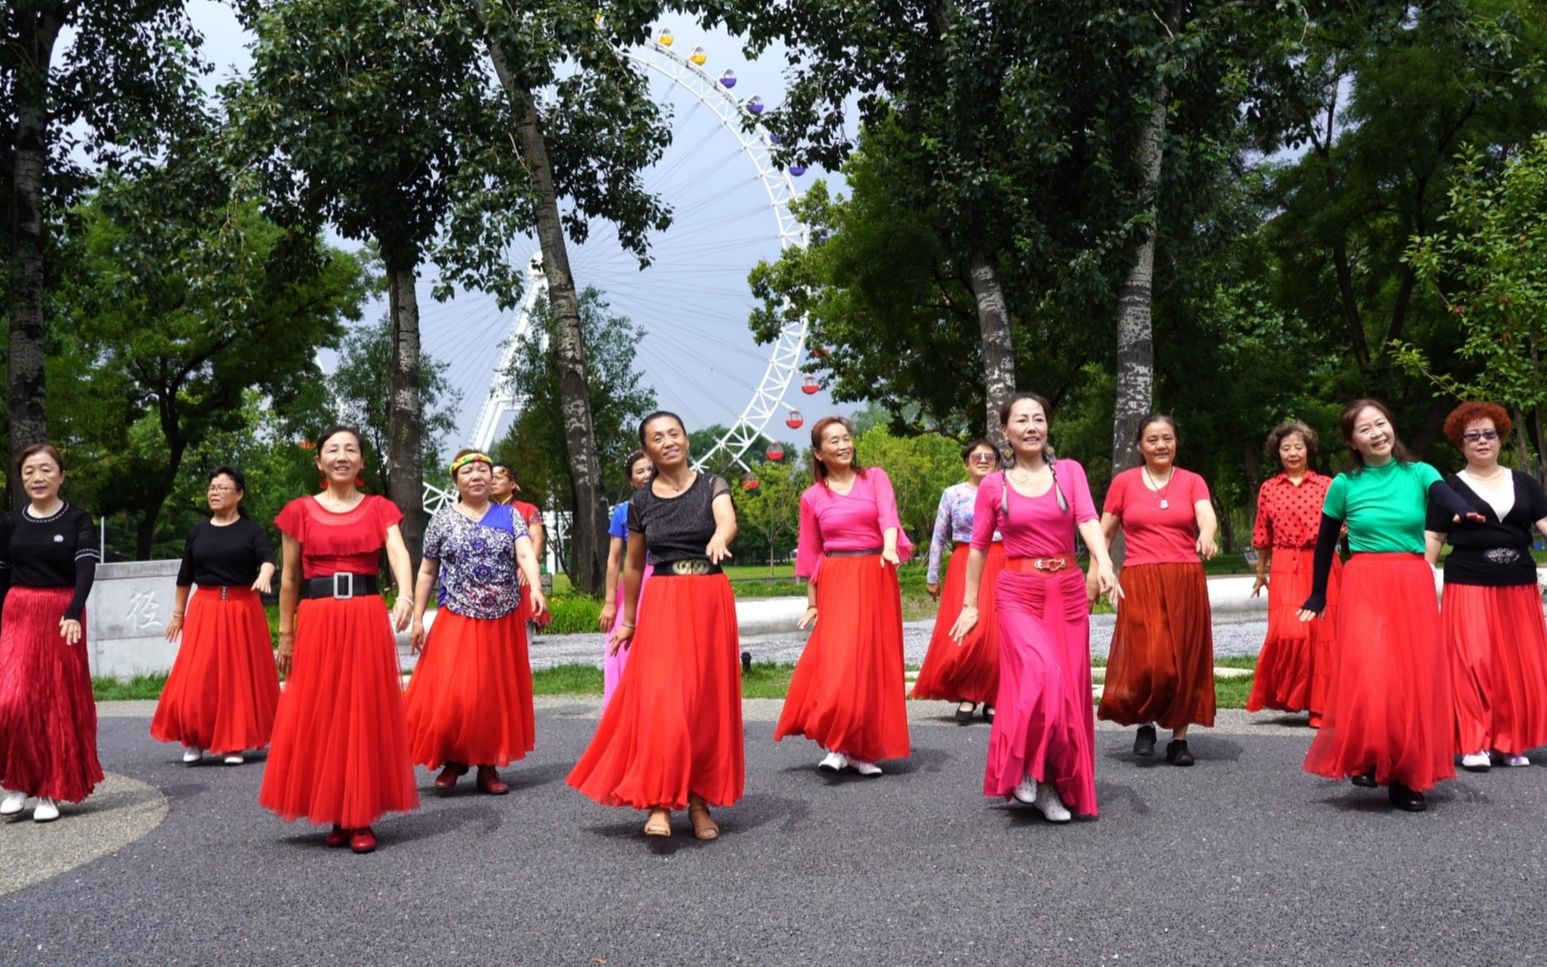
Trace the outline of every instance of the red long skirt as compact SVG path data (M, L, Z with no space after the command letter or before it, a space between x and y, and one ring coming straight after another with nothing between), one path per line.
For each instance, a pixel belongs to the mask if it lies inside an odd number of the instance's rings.
M280 695L270 633L259 595L249 588L228 588L225 600L215 588L199 588L188 602L181 645L149 728L152 738L218 753L231 753L265 747L269 741Z
M434 770L449 762L503 766L520 759L534 748L535 732L531 674L524 622L516 610L499 619L480 619L462 616L442 605L438 610L406 691L404 703L412 760Z
M908 757L910 751L904 681L900 590L895 567L881 565L880 553L859 557L825 557L817 587L818 619L794 670L774 739L801 734L827 749L866 762Z
M300 602L291 671L280 701L259 799L260 804L290 821L303 817L315 824L334 824L349 828L368 826L386 812L414 810L419 805L413 769L409 755L395 640L384 603L379 594L343 599L310 599Z
M1094 730L1089 647L1089 610L1083 574L1076 568L1051 577L1006 571L998 576L996 592L1001 673L985 771L984 792L986 796L1008 798L1025 775L1054 785L1062 801L1073 813L1096 816Z
M684 809L695 794L714 806L730 806L742 797L745 780L738 627L730 582L723 574L656 576L644 585L629 659L618 687L604 711L593 738L565 782L600 805Z
M1324 715L1335 662L1335 622L1339 605L1342 567L1335 557L1328 584L1327 606L1320 621L1301 622L1297 613L1311 592L1314 549L1273 549L1268 594L1268 625L1266 638L1259 655L1252 689L1245 709L1254 712L1265 708L1293 712L1308 710L1314 715Z
M1204 570L1200 562L1125 566L1119 578L1124 595L1119 604L1098 717L1125 725L1154 723L1171 731L1192 724L1212 726L1216 709L1213 674L1212 619Z
M992 543L987 551L977 598L979 622L959 645L949 634L961 611L969 547L963 543L951 555L941 593L939 610L927 653L911 694L912 698L993 704L999 687L999 649L996 610L994 604L995 580L1004 567L1005 554L1002 543Z
M1303 765L1307 772L1337 779L1356 776L1373 769L1379 785L1395 779L1418 791L1431 790L1437 781L1454 777L1450 676L1440 623L1432 571L1421 555L1408 553L1357 553L1344 568L1341 607L1337 617L1338 660L1331 702Z
M1446 582L1441 611L1452 669L1452 699L1455 728L1453 751L1460 754L1491 750L1514 756L1547 744L1547 622L1537 585L1486 587Z
M82 618L82 640L71 646L61 637L59 625L73 595L73 588L13 587L7 594L0 619L0 786L12 791L68 802L81 802L104 777L97 755L97 721L89 667L85 622Z

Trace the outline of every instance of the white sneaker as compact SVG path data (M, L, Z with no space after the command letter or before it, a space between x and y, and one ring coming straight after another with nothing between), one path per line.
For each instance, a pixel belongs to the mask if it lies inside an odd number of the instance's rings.
M21 813L28 795L24 792L9 792L0 803L0 816L11 816Z
M41 823L56 820L60 815L58 807L54 800L40 797L37 802L33 815L35 821Z
M875 777L883 774L883 770L875 763L858 760L850 759L847 764L858 773L861 777Z
M1461 762L1462 768L1474 772L1487 772L1491 766L1491 759L1486 750L1463 755Z
M1038 782L1027 775L1012 791L1012 796L1017 802L1027 805L1034 805L1037 795Z
M818 764L818 770L827 773L839 773L850 763L847 757L840 753L830 750Z
M1531 765L1531 761L1526 755L1520 754L1518 755L1505 755L1503 761L1505 766L1510 768L1527 767Z
M190 747L184 749L181 761L185 764L194 764L201 761L203 754L203 750L198 748Z
M1072 815L1063 804L1054 787L1051 783L1042 783L1037 785L1037 791L1032 806L1041 812L1047 821L1054 823L1063 823L1068 822L1072 819Z
M226 755L223 760L224 764L229 765L241 765L245 763L245 758L243 752L235 752Z

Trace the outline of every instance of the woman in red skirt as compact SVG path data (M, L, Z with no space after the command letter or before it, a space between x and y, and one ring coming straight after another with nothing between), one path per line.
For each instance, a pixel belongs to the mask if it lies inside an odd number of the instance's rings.
M410 559L398 527L403 515L388 499L359 492L356 482L364 461L361 437L355 429L341 426L325 430L316 442L317 464L327 483L321 494L291 500L275 520L283 535L279 628L279 666L286 679L258 801L288 821L303 817L315 824L332 824L326 844L365 853L377 847L372 825L383 813L417 809L418 799L408 747L394 632L407 629L412 612ZM378 563L383 549L400 592L389 617L377 586Z
M632 654L590 744L565 781L598 804L649 810L644 835L663 838L671 835L670 810L687 809L695 839L715 840L721 832L707 807L733 805L743 794L745 773L740 684L739 641L734 598L721 566L737 528L729 486L723 479L691 469L687 431L677 415L659 411L644 418L640 428L641 445L655 466L655 478L630 498L628 525L635 538L628 542L624 578L624 619L616 635ZM655 565L652 579L639 592L647 552Z
M100 556L98 532L88 514L59 498L65 475L63 457L49 444L35 444L21 451L16 470L29 504L0 519L0 752L0 785L10 792L0 801L0 817L20 814L29 796L37 798L32 818L39 823L59 818L58 801L81 802L104 777L97 755L97 722L87 652L84 610Z
M517 565L525 575L536 615L545 610L536 561L524 523L509 507L489 501L492 460L479 451L463 449L453 458L450 471L460 501L442 507L428 524L415 594L411 638L415 651L423 650L404 697L412 760L439 772L435 788L449 792L471 764L477 764L477 789L499 796L510 792L496 770L534 749L534 713L525 624L518 613L522 590L517 581ZM441 590L439 605L427 640L423 617L438 580Z
M855 460L852 424L839 416L820 419L812 430L814 484L803 494L795 574L808 580L808 607L798 627L815 626L792 676L774 739L803 734L826 750L818 770L834 774L848 767L868 778L881 775L878 760L908 757L910 750L903 673L901 602L896 567L911 556L913 547L902 530L890 480L881 468L861 468Z
M1126 554L1119 578L1122 589L1098 718L1139 727L1132 750L1139 756L1153 755L1157 738L1156 724L1173 732L1164 754L1171 765L1191 766L1195 760L1187 745L1190 725L1212 726L1215 714L1211 612L1202 561L1215 556L1217 521L1203 477L1174 465L1180 438L1172 418L1154 413L1144 419L1134 442L1145 462L1115 476L1107 493L1100 525L1109 545L1121 524L1126 540Z
M1377 400L1360 399L1346 407L1339 421L1354 465L1334 479L1327 492L1315 552L1312 592L1300 611L1301 620L1315 621L1325 608L1330 573L1341 528L1346 524L1352 557L1344 568L1341 605L1337 615L1338 664L1330 703L1303 765L1308 772L1365 786L1387 785L1392 806L1412 812L1426 809L1425 791L1455 774L1451 751L1450 676L1440 624L1432 570L1424 559L1426 515L1432 502L1455 520L1480 520L1428 464L1414 460L1399 440L1389 410Z
M988 440L976 440L962 452L969 480L948 487L941 497L931 539L925 588L941 603L929 647L910 697L917 699L939 699L959 703L954 716L959 724L970 724L977 705L982 703L984 721L994 721L994 703L999 683L999 646L992 602L994 580L1004 565L1004 546L996 535L985 554L984 573L976 603L983 619L958 643L951 633L960 611L974 518L974 507L981 482L1000 466L999 450ZM954 544L946 572L943 593L939 578L940 560L947 544Z
M1322 507L1330 479L1312 469L1317 450L1317 435L1304 423L1293 421L1281 424L1268 435L1265 451L1281 463L1282 472L1261 484L1252 541L1259 554L1252 594L1255 598L1269 583L1268 566L1272 567L1267 636L1260 652L1246 710L1255 712L1265 708L1294 712L1309 709L1309 727L1318 728L1326 707L1335 656L1333 632L1342 567L1335 560L1329 582L1327 620L1310 624L1299 621L1298 610L1310 590L1313 553Z
M168 642L176 642L181 633L183 640L149 729L153 739L183 744L185 764L198 764L205 749L223 756L226 765L240 765L245 761L244 750L263 748L269 741L280 693L268 623L258 594L270 592L274 568L272 546L262 528L248 518L242 505L246 482L240 471L224 466L212 471L206 496L213 516L190 530L177 580L173 615L165 631ZM191 585L198 588L190 599Z
M1532 528L1547 535L1547 493L1531 475L1499 466L1499 453L1513 426L1507 411L1493 403L1467 402L1456 408L1444 423L1445 436L1465 455L1466 467L1445 481L1484 521L1451 532L1448 520L1431 512L1429 550L1431 563L1448 537L1454 548L1445 560L1441 613L1451 665L1455 751L1462 755L1462 767L1470 771L1488 771L1495 753L1507 767L1529 766L1528 750L1547 744L1547 632L1535 563L1530 554Z

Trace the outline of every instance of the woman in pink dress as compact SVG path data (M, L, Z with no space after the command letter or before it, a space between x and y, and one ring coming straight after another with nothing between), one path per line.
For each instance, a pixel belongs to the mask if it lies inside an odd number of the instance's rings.
M877 760L904 758L910 753L903 671L901 602L896 567L911 556L913 547L901 527L891 483L881 468L862 468L855 462L851 423L840 417L820 419L812 430L813 473L817 481L803 494L795 575L808 579L808 607L798 627L814 629L794 670L774 739L803 734L826 750L818 769L833 774L849 768L868 778L881 775Z
M604 643L604 690L602 706L605 710L621 678L630 650L618 636L625 610L623 606L624 583L621 579L628 536L626 519L629 501L624 501L615 508L609 526L609 550L606 574L606 591L599 619L599 629L608 634ZM626 465L631 484L636 491L650 482L654 474L654 466L642 450L636 450L627 457ZM652 564L646 561L641 582L641 591L653 572Z
M1000 410L1002 429L1015 454L1013 467L985 479L978 489L961 613L951 633L961 641L979 621L977 602L987 552L996 530L1002 534L1007 560L996 582L994 597L1000 643L1000 681L985 770L984 794L1029 803L1053 823L1068 822L1072 811L1089 817L1097 814L1094 775L1094 723L1089 652L1089 604L1098 592L1121 596L1082 465L1072 460L1054 460L1048 442L1048 404L1040 395L1017 392ZM1081 572L1074 554L1077 529L1094 559L1089 581Z

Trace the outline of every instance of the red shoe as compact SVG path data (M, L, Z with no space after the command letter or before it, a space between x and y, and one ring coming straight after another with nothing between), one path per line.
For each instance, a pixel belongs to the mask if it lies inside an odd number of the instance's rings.
M448 791L454 788L459 778L468 771L468 766L461 763L447 761L434 782L435 787L442 791Z
M491 795L506 795L510 790L509 785L503 782L493 765L479 765L477 775L477 786L481 792Z
M354 830L349 842L351 850L359 855L372 852L376 849L377 841L371 828L367 826Z
M1310 712L1308 719L1308 728L1317 729L1321 727L1323 718L1322 714L1317 712Z
M339 825L334 825L326 837L325 842L327 847L332 848L340 848L350 843L350 831Z

